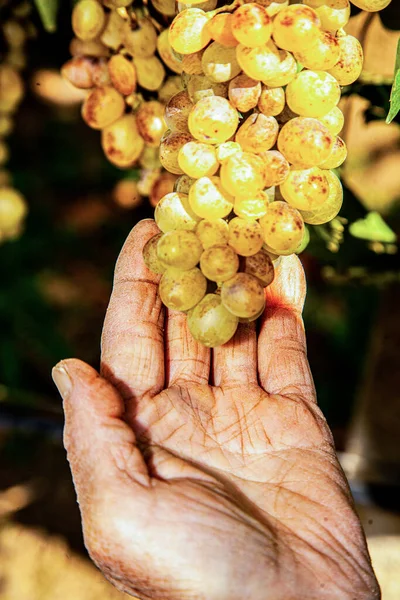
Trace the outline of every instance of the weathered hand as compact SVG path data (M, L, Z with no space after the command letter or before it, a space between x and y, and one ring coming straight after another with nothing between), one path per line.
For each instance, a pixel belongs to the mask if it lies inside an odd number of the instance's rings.
M125 244L116 269L114 288L104 327L102 343L102 377L82 361L66 360L56 367L54 375L64 399L66 419L65 440L82 515L85 543L95 563L118 588L142 599L190 600L377 600L380 596L363 535L344 476L335 455L331 434L318 408L307 358L301 313L305 294L305 280L297 256L283 259L273 285L268 290L267 307L258 335L254 326L242 326L232 341L212 352L196 343L187 330L184 314L172 313L165 315L157 292L157 278L146 269L142 260L142 246L157 230L152 220L137 224Z

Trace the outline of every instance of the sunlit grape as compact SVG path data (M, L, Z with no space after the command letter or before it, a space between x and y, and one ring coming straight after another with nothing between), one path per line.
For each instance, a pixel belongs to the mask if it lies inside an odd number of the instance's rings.
M314 167L307 169L297 169L292 167L288 176L280 187L281 194L290 205L299 210L312 210L322 205L328 197L329 191L329 185L324 171L318 167Z
M178 229L191 230L195 230L196 226L200 219L193 211L190 206L187 195L179 192L172 192L165 195L158 203L155 210L155 221L161 231L166 232Z
M232 79L229 83L229 89L228 91L230 103L238 110L242 112L247 112L256 106L261 93L261 83L249 77L246 74L242 73L241 74Z
M231 24L233 35L243 45L249 47L255 47L264 45L270 39L272 32L272 20L264 8L256 3L251 3L240 6L233 14L233 18Z
M133 63L121 54L115 54L108 62L108 68L112 84L121 94L128 95L134 92L136 88L136 71Z
M176 13L176 4L175 0L151 0L151 3L157 11L163 15L168 16L174 16Z
M190 177L185 174L183 174L177 178L174 185L174 189L173 191L182 193L188 195L189 193L190 188L195 181L195 179Z
M273 150L260 153L259 156L263 163L264 178L265 186L268 188L281 185L289 175L290 167L288 162L281 152Z
M228 243L240 256L251 256L260 250L263 244L263 240L261 228L257 221L244 219L236 217L229 221L229 234Z
M224 143L217 146L216 151L217 160L222 163L235 154L242 154L242 149L239 143L232 141L224 142Z
M159 258L157 252L157 246L159 241L164 234L161 233L154 236L147 241L143 249L143 259L146 266L149 270L156 274L161 274L166 271L167 267Z
M277 139L279 130L279 126L275 118L271 116L267 116L261 113L254 113L247 118L239 128L235 137L235 141L239 143L244 151L251 152L257 152L266 151L273 147Z
M273 88L278 87L285 86L294 79L298 71L297 61L291 53L280 49L279 52L279 62L273 74L263 79L263 83L269 87Z
M181 54L188 54L199 51L206 46L211 41L211 36L206 26L209 20L209 16L202 10L197 8L190 8L179 13L175 18L169 28L169 40L172 47L175 51Z
M323 71L319 71L303 70L289 83L286 89L286 101L291 110L300 115L306 117L317 117L325 115L337 105L340 99L341 90L339 84L333 76Z
M334 138L327 128L317 119L302 117L298 117L288 121L282 128L278 137L278 149L290 163L299 167L307 167L316 166L328 158L333 146Z
M259 313L263 307L265 301L263 288L257 279L246 273L238 273L223 284L221 288L221 299L222 303L228 311L237 316L247 318L252 317Z
M82 108L82 116L85 122L91 127L95 129L103 129L118 119L123 115L125 108L124 97L111 86L104 86L92 90L86 98Z
M239 43L232 33L232 25L233 15L230 13L220 13L213 16L211 20L208 22L207 27L208 32L212 39L221 44L227 47L235 47Z
M344 35L343 37L339 37L338 39L340 50L340 54L338 62L328 71L338 82L342 86L350 85L352 83L357 80L361 73L363 65L363 51L360 42L354 37L350 35Z
M169 267L175 267L182 270L189 270L196 266L200 259L203 249L202 244L195 233L187 230L180 229L164 233L158 242L157 249L157 255L159 259Z
M203 219L197 224L196 233L201 242L204 249L206 249L219 244L226 244L228 240L228 223L222 219L209 220Z
M241 69L236 58L236 49L234 48L224 46L216 42L212 42L205 50L202 56L202 66L204 74L215 82L227 82L240 73Z
M153 100L142 104L136 114L136 118L138 129L145 142L150 146L157 147L159 146L161 139L167 128L164 118L164 106L157 101Z
M168 29L166 29L159 34L157 41L157 50L163 62L174 72L180 74L182 71L182 63L178 60L173 52L169 42L169 38Z
M318 119L329 131L333 135L335 136L339 134L343 128L344 124L344 116L342 112L338 107L334 107L330 112L323 116Z
M264 86L262 86L261 94L260 94L257 106L261 113L267 116L276 116L280 114L283 110L285 106L285 90L281 87L277 87L271 88Z
M161 86L165 76L165 70L163 64L157 56L144 57L146 58L138 57L134 59L134 65L136 69L137 76L137 80L140 86L150 91L157 91Z
M325 169L334 169L339 167L346 160L347 156L347 148L345 143L340 137L336 137L332 150L328 158L319 165L320 168Z
M62 76L79 89L89 89L93 87L93 58L82 56L75 56L64 64L61 70Z
M225 82L216 82L204 75L194 75L189 77L187 84L187 92L191 101L196 102L206 97L214 96L218 96L226 98L228 95L228 84Z
M274 266L271 257L265 249L261 248L255 255L241 258L240 270L256 278L263 287L266 287L271 284L274 279Z
M302 217L305 223L316 225L327 223L337 216L342 206L343 200L343 189L339 178L331 171L327 170L325 173L329 186L329 192L328 197L322 205L311 211L301 211Z
M390 4L391 0L351 0L354 5L363 10L370 12L375 12L380 11L387 7Z
M139 158L144 146L144 141L140 134L137 125L135 115L124 115L113 123L102 130L102 134L101 141L104 152L109 161L121 168L130 166Z
M295 252L296 254L300 254L305 250L308 245L310 241L310 236L309 227L305 226L302 240L300 244L297 248Z
M264 6L269 16L272 17L285 8L289 5L289 0L259 0L259 3Z
M96 0L80 0L74 7L72 14L72 27L75 34L78 38L84 41L90 41L97 37L103 28L105 21L105 13L100 3Z
M316 12L307 6L297 4L285 8L278 13L274 20L273 27L273 37L275 42L280 48L294 52L299 52L315 41L319 34L320 28L320 21Z
M213 146L196 141L192 141L185 144L180 150L178 156L178 163L183 172L196 179L205 176L211 176L215 174L219 167L219 163L216 156L216 152Z
M193 139L189 133L181 132L173 132L168 134L168 131L162 139L160 145L160 153L159 155L160 161L164 168L170 172L178 175L183 173L183 172L178 163L178 154L182 146Z
M218 144L227 141L235 132L238 125L239 117L236 109L224 98L217 96L210 96L202 99L198 101L190 112L188 121L190 133L197 139L205 143L213 143Z
M240 154L235 154L228 159L222 164L220 173L222 184L227 191L236 197L249 196L253 196L263 189L264 185L263 172L263 164L261 159L254 154L247 152Z
M202 253L200 261L200 267L203 274L210 280L220 283L229 279L238 271L239 265L239 260L237 254L233 248L229 245L220 243L220 244L211 246Z
M233 198L222 186L220 178L216 176L210 177L203 177L195 181L192 185L189 191L189 199L190 205L193 211L198 217L211 220L226 217L231 211L233 207Z
M264 240L267 248L275 254L290 254L294 252L299 245L303 237L304 225L300 212L285 202L281 201L276 201L268 205L266 215L259 220L262 231Z
M124 30L123 44L125 48L135 59L138 58L142 59L152 57L157 49L157 32L150 18L144 17L138 19L135 24L135 28L131 28L130 24L127 20Z
M237 216L243 219L258 219L265 215L269 201L268 195L265 191L261 191L254 196L248 196L236 198L234 205L234 211Z
M340 49L338 39L331 33L325 31L321 31L316 41L311 45L302 51L295 54L295 59L304 67L316 71L323 71L332 68L339 59L340 53Z
M207 294L197 305L197 306L188 312L187 319L188 327L194 339L207 347L214 348L222 345L229 341L235 333L238 325L238 318L227 310L223 304L219 295L215 294Z
M173 310L185 311L195 306L199 303L206 293L207 283L206 279L198 268L194 268L190 270L184 271L173 268L169 268L162 276L159 286L159 291L160 297L164 305Z
M186 91L182 91L173 96L166 105L164 118L168 127L173 131L188 132L188 117L193 105Z
M321 26L323 30L334 33L338 30L344 28L348 23L350 16L350 4L349 0L304 0L303 3L313 8L316 12L321 22Z
M271 40L264 45L254 48L250 48L241 44L236 49L236 54L238 63L246 75L256 80L264 81L275 76L281 61L279 50Z

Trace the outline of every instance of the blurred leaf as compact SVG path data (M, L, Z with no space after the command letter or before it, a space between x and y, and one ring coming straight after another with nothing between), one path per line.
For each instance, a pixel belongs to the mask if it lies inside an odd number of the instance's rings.
M391 93L390 102L390 109L386 121L389 125L400 111L400 38L397 49L396 63L395 68L394 81Z
M34 2L38 11L44 27L48 32L55 32L56 28L56 18L59 6L59 0L34 0Z
M397 240L396 235L386 223L378 212L370 212L364 219L360 219L352 223L349 227L349 231L353 237L359 238L365 240L389 243L393 243Z

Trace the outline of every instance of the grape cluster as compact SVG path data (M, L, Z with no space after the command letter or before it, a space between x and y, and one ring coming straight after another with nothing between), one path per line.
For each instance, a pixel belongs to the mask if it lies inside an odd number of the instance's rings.
M341 183L334 171L346 159L346 145L339 135L345 121L338 106L342 87L356 81L362 69L363 55L360 42L343 31L350 16L349 0L305 0L302 4L285 1L235 2L229 6L206 9L186 0L186 4L169 26L169 42L175 56L181 60L184 89L173 96L166 105L165 120L168 127L160 142L160 161L165 169L178 176L173 191L163 196L155 208L155 220L161 232L146 244L143 254L147 267L161 276L159 290L162 301L168 308L187 312L188 326L194 338L210 348L223 344L233 336L240 321L253 321L264 311L265 289L274 279L274 263L281 256L301 251L307 243L309 234L305 224L322 224L332 220L340 211L343 196Z

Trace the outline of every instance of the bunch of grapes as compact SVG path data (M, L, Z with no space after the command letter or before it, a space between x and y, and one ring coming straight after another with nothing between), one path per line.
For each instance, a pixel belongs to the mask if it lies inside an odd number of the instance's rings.
M161 233L149 240L144 249L144 260L149 269L161 275L159 290L162 301L168 308L187 312L188 326L194 338L208 347L223 345L234 335L239 322L256 320L265 308L265 289L274 279L274 265L280 256L299 252L307 245L309 234L305 224L316 225L329 222L340 212L343 196L342 186L334 170L344 162L347 152L345 143L339 135L345 121L338 104L342 88L359 78L363 62L363 53L359 41L343 31L350 17L349 0L306 0L301 4L283 0L237 1L227 7L206 9L186 0L186 4L169 27L169 42L175 56L181 61L184 89L173 96L166 105L165 120L168 127L161 140L160 161L164 168L178 177L173 191L163 196L155 208L155 219ZM361 0L356 5L375 3Z

